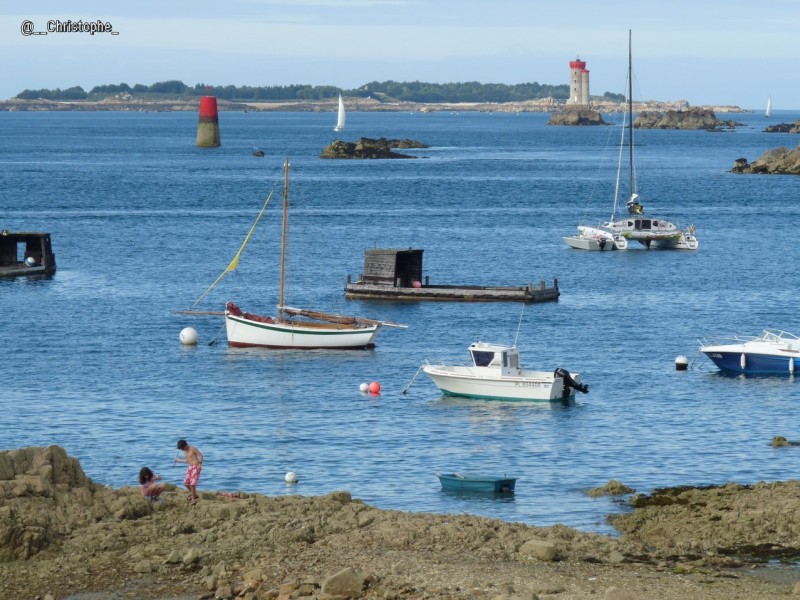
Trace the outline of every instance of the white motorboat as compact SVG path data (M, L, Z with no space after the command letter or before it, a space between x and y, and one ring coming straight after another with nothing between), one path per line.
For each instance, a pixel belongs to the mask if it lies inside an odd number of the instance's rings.
M605 250L624 250L628 248L628 242L635 241L649 249L697 250L699 244L695 234L694 225L684 230L664 218L644 217L644 208L639 199L634 164L634 137L632 91L632 60L630 30L629 32L629 51L627 107L623 122L615 191L611 217L609 221L592 227L580 226L576 235L564 237L565 243L575 249L600 251ZM618 216L617 211L619 202L626 129L627 133L628 163L628 184L629 198L626 204L627 216Z
M552 371L542 371L524 370L520 367L519 352L515 346L506 346L474 341L469 347L472 366L461 366L440 364L434 365L427 363L421 367L431 378L436 386L445 394L480 399L491 399L513 401L543 401L568 400L574 397L576 390L584 393L588 393L588 385L581 383L581 375L559 368Z
M708 339L700 340L700 351L715 363L721 370L747 374L793 374L796 368L800 369L800 337L782 330L763 330L759 336L735 336L729 339Z

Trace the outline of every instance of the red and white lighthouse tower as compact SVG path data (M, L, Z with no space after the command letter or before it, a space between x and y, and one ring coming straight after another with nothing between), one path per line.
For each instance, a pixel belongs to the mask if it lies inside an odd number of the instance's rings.
M570 96L566 104L583 105L589 105L589 70L586 69L586 62L581 60L578 56L574 61L570 61Z

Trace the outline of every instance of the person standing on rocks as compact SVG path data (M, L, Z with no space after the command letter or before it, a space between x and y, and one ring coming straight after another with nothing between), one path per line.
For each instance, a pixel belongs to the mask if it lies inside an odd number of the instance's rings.
M191 493L187 499L193 506L199 498L196 492L196 487L199 482L203 459L203 454L196 447L189 445L183 438L177 442L177 448L184 453L184 458L180 458L176 456L175 461L187 463L188 465L184 480L184 484Z

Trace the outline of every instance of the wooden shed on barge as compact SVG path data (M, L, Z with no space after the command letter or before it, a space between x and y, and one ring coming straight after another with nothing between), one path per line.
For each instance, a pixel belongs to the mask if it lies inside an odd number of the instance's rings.
M380 249L366 249L364 257L364 271L354 283L348 274L344 297L351 299L389 300L416 301L421 300L483 302L534 302L557 301L559 297L558 283L556 278L552 287L547 287L543 280L537 288L531 282L524 286L479 286L457 285L431 285L428 276L423 276L423 249Z
M50 234L42 232L11 232L5 229L0 232L0 277L16 277L20 276L35 277L48 277L55 273L56 269L55 256L52 251Z

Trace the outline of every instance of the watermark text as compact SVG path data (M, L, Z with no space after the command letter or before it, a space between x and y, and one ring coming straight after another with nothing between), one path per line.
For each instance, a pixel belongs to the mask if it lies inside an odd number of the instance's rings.
M113 35L119 35L119 31L114 31L112 24L109 22L104 22L98 19L93 21L76 20L78 21L68 20L64 21L60 20L48 20L44 30L37 31L34 23L29 20L24 20L21 25L20 29L22 36L41 35L45 35L57 33L86 33L93 35L100 33L107 33Z

